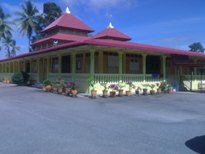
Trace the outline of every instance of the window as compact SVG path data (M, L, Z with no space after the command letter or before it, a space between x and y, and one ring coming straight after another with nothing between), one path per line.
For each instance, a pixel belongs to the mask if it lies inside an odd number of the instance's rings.
M131 54L127 54L126 57L127 67L126 72L131 74L135 74L139 73L137 74L141 73L141 59L140 61L141 57L142 56Z
M116 53L105 53L103 54L107 56L107 61L108 73L113 73L111 74L115 73L118 73L119 71L119 61L118 54Z
M61 69L62 73L71 73L71 59L70 55L66 56L62 56L62 62Z
M51 60L51 73L58 73L59 67L59 61L58 57L53 57Z
M161 70L161 61L159 56L147 56L146 63L146 68L147 72L145 73L150 74L160 74Z

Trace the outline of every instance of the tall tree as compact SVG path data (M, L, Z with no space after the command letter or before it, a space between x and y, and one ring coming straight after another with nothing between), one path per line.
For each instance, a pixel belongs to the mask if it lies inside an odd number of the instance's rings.
M36 22L36 16L38 12L37 8L36 8L30 0L26 1L21 7L22 8L22 12L18 12L16 13L18 17L16 20L18 22L18 26L21 34L22 33L23 35L27 35L29 43L29 51L31 51L31 46L30 48L31 40L32 35L36 28L37 23Z
M38 25L37 23L36 31L35 29L36 34L37 35L33 36L32 41L33 42L37 40L42 38L43 37L41 31L47 26L54 21L59 17L61 16L62 12L61 8L55 3L53 2L47 2L43 4L43 13L37 16L36 18Z
M16 51L19 51L20 49L20 47L16 45L16 41L14 40L13 39L11 43L11 47L10 56L12 57L16 56Z
M61 8L55 3L51 2L46 2L48 3L44 3L43 7L43 11L45 22L45 26L47 26L55 20L60 16L61 16L62 12Z
M21 49L19 48L21 47L16 46L16 41L11 38L13 37L7 37L4 39L2 39L2 49L5 49L7 53L6 52L6 56L9 58L10 57L16 56L16 51Z
M13 23L7 20L9 17L9 15L5 14L2 8L0 6L0 41L3 37L5 39L7 37L11 37L12 35L11 30L12 32L12 28L9 26Z
M200 42L196 42L198 43L194 43L190 45L189 44L190 51L197 52L204 52L205 48L203 46Z

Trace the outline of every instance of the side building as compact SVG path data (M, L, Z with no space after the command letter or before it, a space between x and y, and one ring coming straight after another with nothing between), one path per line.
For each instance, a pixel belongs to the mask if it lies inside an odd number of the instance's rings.
M198 90L203 87L203 81L202 70L205 65L205 54L150 45L131 42L131 38L118 30L111 24L101 32L93 36L89 34L95 31L70 13L68 8L66 12L42 31L44 38L37 41L32 44L33 52L19 55L11 58L0 60L0 79L3 80L7 79L10 80L12 75L17 72L24 71L30 74L30 79L33 82L41 82L46 79L53 81L60 78L66 81L74 81L78 83L80 87L80 91L85 92L88 88L87 81L90 76L95 79L96 84L103 82L115 83L121 81L125 82L130 81L134 82L135 84L166 81L170 83L174 86L178 87L182 84L188 90Z

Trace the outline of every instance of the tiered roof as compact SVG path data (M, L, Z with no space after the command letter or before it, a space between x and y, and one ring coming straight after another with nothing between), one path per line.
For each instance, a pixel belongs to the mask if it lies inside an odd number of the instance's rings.
M67 8L65 13L52 23L43 30L42 32L46 32L56 28L59 27L61 27L71 29L80 30L88 32L93 32L94 30L87 25L76 17L72 15L68 8Z
M109 39L123 41L127 41L131 40L131 38L125 34L119 31L115 28L114 27L111 22L110 22L109 26L101 32L100 32L94 36L94 38L99 39Z

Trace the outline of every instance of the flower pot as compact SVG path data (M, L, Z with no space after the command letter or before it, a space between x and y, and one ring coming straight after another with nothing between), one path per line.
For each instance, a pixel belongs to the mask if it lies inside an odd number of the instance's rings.
M64 88L64 93L65 95L69 95L70 93L70 89L68 88Z
M173 93L173 89L168 89L167 93L168 92L169 93Z
M155 90L150 90L150 94L153 95L155 94Z
M97 90L91 90L91 98L96 98L97 94Z
M157 90L157 94L161 94L162 92L161 88L158 88Z
M132 95L131 91L126 91L126 96L131 96Z
M123 97L123 89L119 89L121 90L118 90L120 98L122 95Z
M140 95L140 91L138 90L136 90L135 93L136 95Z
M57 87L53 87L52 90L53 93L57 93L58 92L58 88Z
M148 90L147 89L143 89L143 95L147 95L148 94Z
M57 91L58 94L62 94L63 92L63 88L58 88Z
M48 86L45 86L47 92L50 92L52 88L52 86L50 85L46 85Z
M77 95L78 91L76 89L72 89L71 88L70 93L72 97L77 97Z
M46 91L46 86L43 86L42 89L45 93L47 90Z
M106 97L104 98L108 97L108 91L107 90L103 90L103 97Z
M116 92L115 91L111 91L110 93L110 97L115 97L116 96Z

